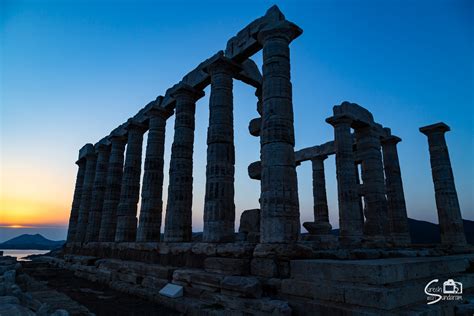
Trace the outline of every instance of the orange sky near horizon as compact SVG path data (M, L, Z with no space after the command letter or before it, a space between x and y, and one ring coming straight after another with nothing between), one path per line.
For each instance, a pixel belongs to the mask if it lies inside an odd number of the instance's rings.
M34 165L29 162L17 160L12 162L11 160L2 162L0 193L0 226L16 227L20 226L25 227L50 226L64 226L68 224L72 193L71 184L71 175L63 174L46 166L44 163L38 162Z

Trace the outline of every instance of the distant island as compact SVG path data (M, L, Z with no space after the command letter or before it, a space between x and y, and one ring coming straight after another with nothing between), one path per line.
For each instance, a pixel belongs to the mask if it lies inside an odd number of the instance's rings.
M0 249L25 249L48 250L53 250L61 247L65 242L64 240L56 241L50 240L39 234L24 234L17 237L11 239L0 244Z
M65 242L64 240L58 241L49 240L40 234L24 234L11 239L0 244L0 249L25 249L48 250L52 250L60 248ZM409 225L412 243L417 244L427 244L440 243L440 237L439 226L436 224L424 221L417 220L409 218ZM468 243L474 244L474 221L467 220L463 220L464 228ZM197 232L192 234L194 239L200 239L203 232ZM339 234L339 229L332 230L332 234L337 235Z

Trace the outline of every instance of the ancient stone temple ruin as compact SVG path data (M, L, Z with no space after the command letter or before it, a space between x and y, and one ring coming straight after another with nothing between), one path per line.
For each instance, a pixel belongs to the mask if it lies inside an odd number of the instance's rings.
M107 284L113 288L156 301L184 313L284 315L315 315L322 313L396 314L401 312L442 311L452 305L426 305L425 284L432 279L454 278L463 282L465 290L474 287L474 276L468 265L473 263L472 247L467 245L444 133L450 129L444 122L419 129L428 137L429 147L442 245L411 245L397 144L402 140L377 121L368 110L354 103L345 102L333 107L333 115L325 120L334 128L334 140L296 151L293 120L292 86L290 78L290 43L302 34L302 30L289 20L274 6L231 38L225 50L217 53L186 74L183 79L95 144L87 144L79 150L78 167L67 240L62 258L54 258L54 264L75 270L77 276ZM243 212L239 225L235 223L234 170L233 79L239 80L255 88L257 117L249 123L249 133L260 139L260 161L251 164L248 169L250 178L261 181L260 208ZM192 233L193 151L196 101L204 96L203 89L210 84L210 92L203 239L195 240ZM312 165L314 205L314 221L302 224L309 233L302 236L297 181L297 166L309 160ZM325 177L325 158L335 155L337 180L339 225L329 222ZM166 121L174 115L175 122L169 173L168 200L163 210L163 192L165 133ZM159 294L160 289L170 283L184 287L183 297L172 298ZM263 49L263 68L261 73L251 56ZM143 134L148 131L143 178L141 183ZM339 226L338 237L330 233L334 226ZM140 211L138 206L141 191Z

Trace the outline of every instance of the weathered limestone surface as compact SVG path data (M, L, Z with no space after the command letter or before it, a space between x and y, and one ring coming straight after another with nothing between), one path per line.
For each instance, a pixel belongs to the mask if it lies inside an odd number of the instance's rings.
M304 227L313 235L325 235L330 234L332 227L329 222L328 206L327 202L326 187L324 167L324 161L328 156L319 156L312 159L313 192L314 206L314 223L303 223Z
M145 126L133 120L129 120L127 128L128 134L126 156L122 180L120 200L117 209L117 221L115 241L135 241L137 229L137 206L139 198L142 153L143 135L146 130Z
M96 145L96 150L98 154L96 166L94 183L92 191L92 195L91 206L89 214L88 223L85 241L98 241L100 229L102 212L103 208L106 186L107 174L110 152L111 149L108 141L104 140Z
M269 25L259 32L258 40L263 47L263 99L261 137L261 157L262 165L261 188L261 237L261 243L291 242L298 240L300 231L299 208L295 159L294 152L294 138L292 92L290 77L289 44L292 40L301 34L302 30L288 21L284 21Z
M170 242L190 241L192 236L192 198L193 178L192 174L193 168L193 151L195 120L195 102L204 95L204 92L195 89L182 83L174 86L172 95L176 100L175 115L174 138L171 155L169 177L168 198L165 222L165 231L164 240Z
M428 137L429 150L430 154L430 160L435 191L435 195L442 243L452 245L461 245L466 244L466 240L457 193L448 150L444 134L451 129L444 122L431 125L420 128L420 131Z
M160 231L162 219L162 194L163 186L164 146L165 140L166 120L173 113L157 106L148 112L149 118L149 128L143 179L140 218L137 235L137 241L141 242L160 241Z
M76 162L78 166L78 170L76 178L76 181L71 210L69 222L67 238L67 242L71 242L75 241L76 233L76 228L82 195L82 191L85 173L86 165L86 161L83 157Z
M389 236L390 232L387 204L384 174L382 161L380 137L371 126L363 126L355 129L355 133L356 137L358 158L361 162L362 171L361 175L363 183L363 192L365 208L364 212L365 216L364 233L369 239L377 241L383 241Z
M386 190L387 194L388 210L390 229L390 233L394 243L400 245L406 245L411 242L404 193L397 148L397 143L402 140L394 135L383 139L382 141L383 161L384 163Z
M203 242L228 242L234 239L235 206L234 201L234 187L235 159L233 113L233 96L232 92L233 84L233 74L239 71L241 67L222 57L217 60L207 68L211 76L210 114L207 141L206 189L204 211Z
M111 145L111 150L107 172L106 187L102 212L100 229L99 234L99 242L109 242L115 240L116 224L116 217L117 209L120 199L121 187L123 172L124 158L124 154L126 142L126 136L112 135L109 138Z
M334 132L335 138L334 143L336 154L336 167L338 191L339 218L340 228L339 238L342 244L358 244L361 240L363 231L363 219L359 201L358 190L356 186L356 181L354 169L354 165L353 142L351 132L351 125L353 121L351 117L343 115L337 115L325 120L330 124L334 126Z
M394 258L367 260L334 260L328 259L306 260L291 260L291 274L292 278L309 281L314 280L321 280L351 282L362 282L369 284L380 285L405 281L438 275L447 275L462 272L469 268L473 255L464 255L436 257Z
M240 219L239 234L242 234L244 238L243 239L250 242L258 242L260 238L260 209L253 209L249 210L245 210L241 215Z
M80 242L86 241L85 240L88 222L89 213L91 202L92 190L95 176L97 157L93 144L87 144L87 152L85 155L86 162L86 166L83 185L82 190L81 201L79 210L75 241Z

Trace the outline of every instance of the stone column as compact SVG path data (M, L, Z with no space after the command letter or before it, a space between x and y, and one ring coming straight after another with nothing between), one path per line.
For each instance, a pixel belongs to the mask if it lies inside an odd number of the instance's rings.
M98 241L99 237L100 228L103 204L106 187L107 170L109 161L110 150L110 146L107 141L105 142L96 144L97 159L94 182L92 192L91 204L88 221L87 230L85 238L85 241Z
M116 242L130 242L136 240L137 224L137 205L139 200L141 167L142 153L143 135L146 130L146 127L132 119L130 119L126 128L128 133L126 155L123 174L120 198L117 210L117 221L115 239Z
M296 167L294 153L294 137L292 91L290 75L289 43L303 31L295 25L287 21L282 21L268 26L259 32L258 41L263 47L263 98L261 136L261 158L262 172L260 205L261 203L261 243L284 243L297 241L300 234L300 219Z
M174 139L172 147L169 175L168 200L165 221L165 229L164 240L168 242L180 242L191 241L192 235L192 200L193 178L193 153L195 122L195 103L205 93L181 82L173 88L172 97L176 99L175 114Z
M380 136L373 127L369 126L355 128L355 133L357 141L357 148L358 154L361 164L365 210L364 234L373 242L384 242L390 234L387 203L385 185L381 148Z
M111 150L107 172L106 187L99 235L99 242L110 242L115 240L117 217L117 209L120 199L121 187L124 163L124 154L127 137L113 134L109 137L111 144Z
M82 195L82 191L84 179L86 166L86 161L84 158L80 158L76 163L79 167L77 173L74 193L69 222L67 238L67 242L74 242L76 237L76 229L78 217L81 201Z
M87 150L85 155L86 163L83 186L82 191L81 201L79 210L75 242L84 242L85 240L91 203L92 190L95 176L97 157L93 144L87 144Z
M313 189L314 207L314 217L315 223L314 227L317 235L326 235L330 234L332 227L329 222L326 188L324 165L324 160L328 157L325 155L316 157L311 160L312 164Z
M162 220L162 206L163 176L165 135L166 125L166 120L172 115L172 111L166 110L158 105L148 111L149 121L149 130L148 134L142 191L142 195L140 217L137 235L137 241L142 242L159 242L161 236L160 232Z
M451 129L444 122L431 125L420 128L420 131L428 137L431 167L435 191L436 204L438 212L439 225L441 234L441 243L449 245L462 245L466 244L466 240L461 213L456 190L454 180L449 154L444 134Z
M408 220L401 174L397 148L397 143L401 141L401 139L395 136L390 136L382 139L382 145L383 159L385 174L385 180L387 196L389 221L390 227L390 232L394 243L398 245L405 245L410 244L411 240L409 231Z
M363 224L364 222L360 208L358 188L354 170L354 166L353 139L351 133L352 118L344 115L336 115L325 120L334 127L334 143L336 155L336 167L338 194L339 218L339 223L340 227L339 238L341 244L350 245L356 245L361 242L363 233Z
M235 230L234 177L235 167L234 131L233 126L233 73L238 71L239 67L226 58L221 57L209 66L207 70L211 76L211 85L209 125L208 129L207 142L206 191L205 196L203 242L229 242L234 240Z

